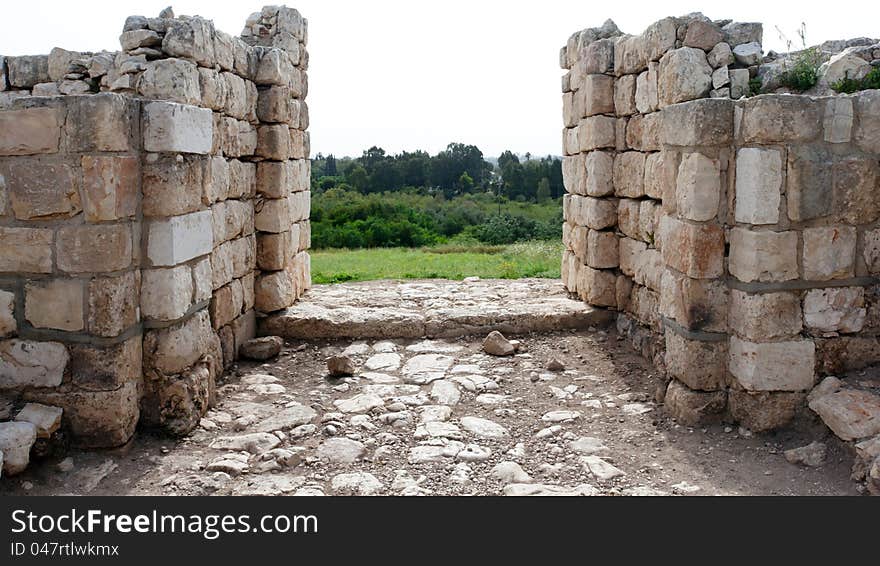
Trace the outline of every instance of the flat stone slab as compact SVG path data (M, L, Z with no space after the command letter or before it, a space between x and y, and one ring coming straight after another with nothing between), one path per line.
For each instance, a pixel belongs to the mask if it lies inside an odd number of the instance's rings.
M262 333L295 339L455 337L482 334L497 330L507 335L586 328L606 325L612 320L613 312L592 307L569 296L558 279L482 280L474 281L424 280L392 281L377 281L314 286L295 306L261 320Z

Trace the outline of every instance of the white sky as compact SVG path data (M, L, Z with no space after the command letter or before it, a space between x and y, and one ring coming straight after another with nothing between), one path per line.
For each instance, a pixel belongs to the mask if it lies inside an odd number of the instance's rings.
M528 2L512 0L445 0L441 2L377 0L289 0L309 21L311 139L313 152L356 156L373 144L392 152L420 149L435 153L452 141L475 144L488 156L496 156L506 149L540 155L561 153L561 101L558 50L572 33L612 18L625 33L640 33L647 25L663 17L701 11L711 18L764 22L764 49L785 50L773 26L780 26L792 40L797 41L796 29L805 21L810 45L833 39L880 35L880 1L847 1L836 9L827 2L808 1L795 3L761 0L727 2L606 0L601 2L546 0ZM192 0L0 0L0 54L11 55L47 53L55 46L84 51L116 50L125 17L134 14L154 16L171 1L176 14L202 15L214 20L219 29L238 35L248 14L259 10L263 2Z

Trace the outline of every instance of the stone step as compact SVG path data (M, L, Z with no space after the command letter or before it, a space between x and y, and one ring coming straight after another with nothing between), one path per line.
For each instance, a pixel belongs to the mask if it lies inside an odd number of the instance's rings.
M260 333L295 339L378 338L444 338L484 334L495 330L512 335L563 330L576 330L607 325L613 320L614 313L587 305L580 301L569 298L560 281L543 279L499 280L470 280L463 281L432 280L398 281L375 281L363 283L314 286L295 306L261 320Z

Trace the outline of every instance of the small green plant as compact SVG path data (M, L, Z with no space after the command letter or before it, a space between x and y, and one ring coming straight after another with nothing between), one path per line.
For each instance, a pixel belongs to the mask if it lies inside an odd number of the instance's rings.
M797 33L800 38L803 50L794 57L791 67L785 65L785 69L780 78L780 84L797 92L804 92L817 84L819 67L822 63L821 54L817 48L807 48L805 23L802 23ZM787 48L790 53L792 43L777 26L777 31L781 39L786 42Z
M859 80L852 79L847 76L843 78L831 85L832 89L839 93L843 93L848 94L863 90L874 89L880 89L880 67L875 67L863 78Z
M751 96L756 96L762 93L763 83L761 78L756 77L750 79L748 85L749 83L749 91Z

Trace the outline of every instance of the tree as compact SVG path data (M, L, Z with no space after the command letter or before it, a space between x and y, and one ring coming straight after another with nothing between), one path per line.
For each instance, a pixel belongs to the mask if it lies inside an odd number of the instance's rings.
M536 196L536 200L539 202L545 202L551 198L551 193L549 179L545 177L540 180L537 187Z
M348 182L358 191L362 193L366 192L369 184L369 178L366 170L362 165L357 165L348 173L347 178Z
M330 153L326 158L324 170L324 174L327 176L334 176L338 175L337 164L335 157Z
M474 185L474 181L467 171L464 171L459 178L458 183L459 188L461 191L466 193L472 190Z

